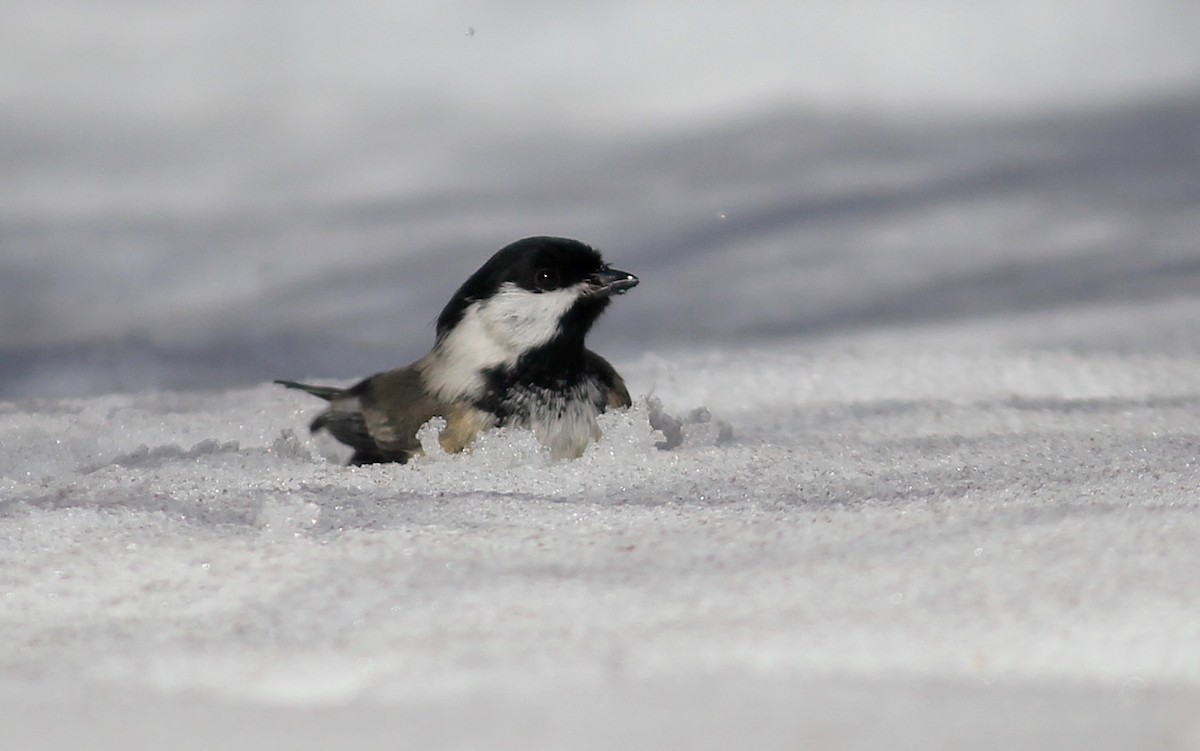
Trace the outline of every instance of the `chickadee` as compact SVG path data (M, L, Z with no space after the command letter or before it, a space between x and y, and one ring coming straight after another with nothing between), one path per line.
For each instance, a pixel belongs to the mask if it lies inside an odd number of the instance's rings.
M597 416L607 409L630 407L631 399L623 380L606 360L584 346L585 336L613 297L639 284L636 276L610 267L595 249L572 239L531 236L500 249L458 289L437 319L435 344L428 354L409 366L373 375L348 388L314 386L283 380L275 382L330 401L330 406L310 423L311 431L327 429L336 439L354 449L351 465L405 461L422 450L416 435L419 428L435 416L447 421L438 439L444 451L454 453L468 447L481 430L499 426L529 428L556 459L580 457L589 442L598 438Z

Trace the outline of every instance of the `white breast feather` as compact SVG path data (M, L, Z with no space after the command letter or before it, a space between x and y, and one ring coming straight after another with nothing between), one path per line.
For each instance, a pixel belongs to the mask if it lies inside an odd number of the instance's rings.
M550 448L553 458L576 458L581 456L589 443L600 438L597 420L600 409L597 405L602 402L600 386L590 380L582 383L567 394L537 390L517 395L516 399L528 416L524 420L516 421L514 425L530 429L542 444Z

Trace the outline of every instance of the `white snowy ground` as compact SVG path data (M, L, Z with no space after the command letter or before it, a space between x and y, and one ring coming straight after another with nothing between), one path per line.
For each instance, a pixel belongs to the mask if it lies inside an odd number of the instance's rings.
M170 748L473 747L969 747L1190 748L1200 744L1200 500L1200 354L1072 352L1019 343L1045 316L1005 324L895 331L828 341L648 357L623 363L635 390L708 409L734 426L733 440L719 440L715 421L688 424L682 447L655 449L644 405L606 421L606 439L578 462L549 463L524 434L490 436L472 455L428 457L411 465L347 469L328 459L333 447L296 431L315 405L272 386L205 394L163 393L9 404L0 423L3 462L0 730L11 748ZM1200 303L1162 309L1195 320Z
M519 14L475 2L344 5L211 3L188 10L56 0L6 15L0 78L0 552L0 745L4 748L846 748L1200 748L1200 44L1200 7L1190 2L924 2L898 14L888 3L606 4L603 9L523 3ZM315 401L266 384L271 377L348 379L419 357L433 338L429 323L454 286L499 244L535 232L580 236L644 281L609 311L592 338L642 398L635 410L607 418L605 439L578 462L549 463L525 434L492 434L467 456L432 455L410 465L345 469L337 446L304 430ZM662 451L648 424L652 407L681 419L681 445Z

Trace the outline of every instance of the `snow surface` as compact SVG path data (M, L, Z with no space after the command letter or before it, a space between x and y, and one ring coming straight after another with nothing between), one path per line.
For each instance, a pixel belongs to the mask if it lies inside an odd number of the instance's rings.
M518 13L481 3L210 4L189 9L55 0L5 16L0 69L0 577L0 748L1200 748L1200 49L1200 15L1194 2L923 3L900 15L886 3L607 4L601 10L523 2ZM305 430L316 400L264 383L271 377L350 379L421 356L445 298L494 248L539 232L581 237L643 282L608 311L592 341L624 373L638 405L605 418L605 439L576 462L554 462L523 432L494 432L467 455L430 455L407 466L345 468L339 446Z
M158 393L10 404L2 412L3 662L11 726L70 746L95 715L124 714L124 723L99 728L114 748L139 737L182 748L223 745L229 736L276 748L321 746L309 729L322 715L357 743L384 748L394 742L605 747L629 737L648 746L681 741L715 749L748 737L770 747L796 737L866 748L896 736L906 743L1055 744L1057 738L1099 749L1200 742L1195 706L1200 696L1200 506L1199 355L1125 356L965 343L903 330L887 337L645 358L623 363L633 388L706 405L716 417L692 416L676 449L656 449L645 403L605 421L606 439L577 462L551 462L526 433L492 434L470 455L433 455L407 466L342 468L334 445L296 431L313 411L312 401L270 386L206 394ZM197 738L179 742L174 733L200 725ZM30 718L66 710L70 722ZM735 434L723 440L716 419L728 420Z

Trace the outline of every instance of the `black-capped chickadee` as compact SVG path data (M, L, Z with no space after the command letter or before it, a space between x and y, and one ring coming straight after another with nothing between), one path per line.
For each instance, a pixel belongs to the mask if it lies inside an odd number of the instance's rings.
M610 267L595 249L572 239L531 236L500 249L460 287L438 317L436 341L430 353L409 366L373 375L346 389L280 380L276 383L308 392L331 403L312 423L311 431L324 429L355 450L350 463L404 462L421 450L417 429L436 416L447 421L438 441L448 453L467 448L481 430L498 426L529 428L556 459L580 457L589 442L598 438L597 416L606 409L629 407L632 401L623 380L605 359L584 347L585 336L613 297L639 284L636 276Z

